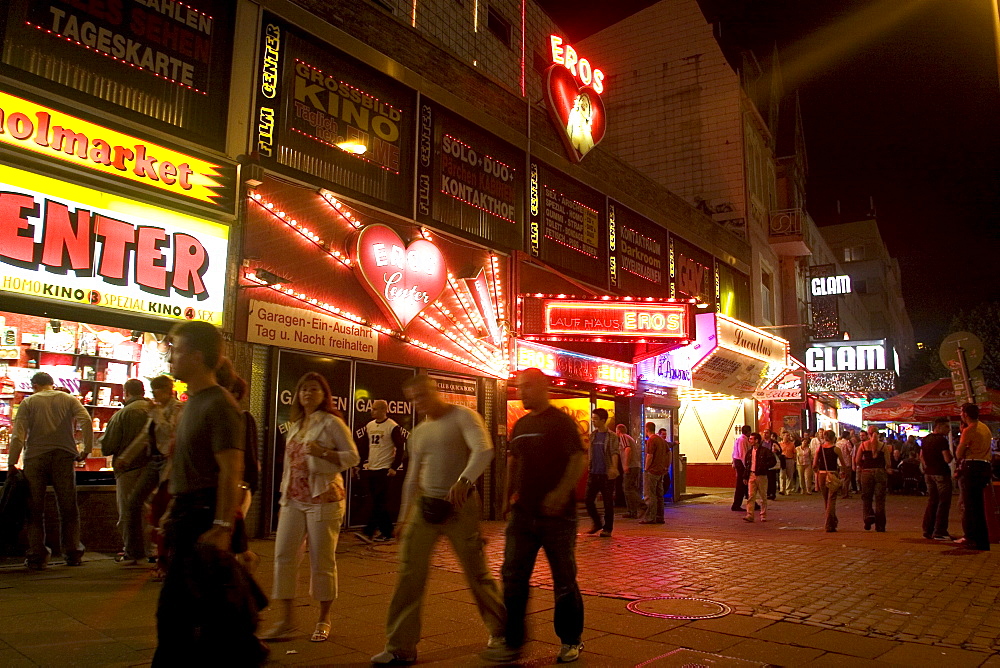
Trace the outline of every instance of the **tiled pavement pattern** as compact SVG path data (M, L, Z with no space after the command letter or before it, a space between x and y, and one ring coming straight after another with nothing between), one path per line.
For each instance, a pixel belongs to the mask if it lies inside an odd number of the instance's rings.
M924 543L914 527L923 499L890 497L890 533L867 534L847 519L858 515L857 501L846 501L839 534L808 531L820 521L818 499L779 499L767 524L745 525L720 494L668 508L666 526L642 527L620 523L612 540L580 536L580 581L591 594L586 596L585 651L578 665L667 667L697 665L737 668L749 666L1000 666L1000 657L987 652L1000 634L987 611L993 604L999 577L990 573L1000 555L962 555L945 545ZM89 555L82 569L55 565L43 573L29 573L18 567L0 568L0 666L147 666L156 642L153 613L159 589L147 569L122 567L103 555ZM331 638L323 644L306 640L313 616L303 576L298 601L302 634L287 642L272 642L272 665L368 665L367 658L383 648L385 611L396 575L395 548L365 546L347 533L338 552L340 585ZM421 665L475 666L487 637L461 575L442 546L428 587L420 652ZM718 619L691 621L646 617L628 612L621 591L634 596L689 595L715 599L734 607L735 613ZM550 592L538 589L529 606L530 641L524 665L553 665L557 642L551 630L552 604ZM499 568L503 527L498 523L487 523L491 564ZM262 558L258 578L269 587L272 542L253 542ZM546 586L542 559L537 584Z
M840 529L835 535L822 532L820 497L789 496L770 503L768 524L745 525L727 506L731 496L709 494L695 501L668 508L665 526L648 528L620 519L610 540L580 534L577 550L580 588L588 594L629 599L662 596L685 596L713 599L729 605L735 613L765 619L795 622L869 636L983 651L1000 651L1000 549L985 553L957 549L950 544L925 541L918 530L926 498L915 496L890 496L888 533L865 532L861 525L859 497L840 502ZM487 523L487 548L491 566L498 575L503 547L502 525ZM551 578L544 558L540 558L532 584L550 589ZM457 573L460 569L450 550L440 550L434 565ZM960 534L960 516L953 510L952 532ZM589 527L589 519L580 519L581 531Z

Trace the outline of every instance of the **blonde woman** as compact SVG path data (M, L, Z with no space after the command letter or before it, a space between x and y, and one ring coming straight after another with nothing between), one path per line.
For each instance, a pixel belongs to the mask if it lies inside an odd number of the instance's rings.
M279 619L264 637L269 640L286 637L295 629L292 606L296 591L297 571L304 544L308 540L310 564L310 594L319 604L319 617L310 641L323 642L330 636L330 607L337 594L337 576L335 552L346 505L346 495L341 472L360 463L359 455L346 423L334 414L333 397L327 381L318 373L308 372L298 381L291 408L291 421L287 431L283 473L280 487L281 497L275 549L273 600L279 608Z
M813 464L813 468L816 473L817 483L823 496L826 508L825 521L825 531L830 532L836 532L838 523L836 512L837 493L844 482L839 474L840 469L847 466L846 460L840 448L836 446L836 434L832 430L828 430L823 433L824 440L817 452Z

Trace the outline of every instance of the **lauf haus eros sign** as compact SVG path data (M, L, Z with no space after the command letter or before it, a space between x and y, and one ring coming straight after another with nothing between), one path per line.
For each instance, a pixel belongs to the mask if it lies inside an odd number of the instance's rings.
M299 172L311 180L319 179L335 190L355 199L408 216L412 214L415 92L386 76L287 24L266 12L262 22L254 142L254 151L262 161L283 165Z
M579 162L602 140L606 130L606 114L601 95L604 91L605 75L602 70L593 67L588 59L579 56L573 46L564 43L561 37L551 34L549 42L552 65L545 71L545 86L549 113L558 134L564 143L569 157L575 162Z
M525 185L524 154L505 142L465 121L455 114L421 96L419 108L417 179L417 220L431 225L447 227L488 242L490 246L512 249L523 247L522 214Z
M895 390L898 365L895 352L885 339L868 341L841 341L815 342L805 352L805 363L808 370L808 390L812 393L856 393L885 392Z
M521 340L515 341L513 371L520 371L530 368L536 368L550 376L569 381L582 382L602 386L621 388L635 390L635 368L633 364L591 356Z
M41 105L0 91L0 143L50 159L61 161L105 175L135 183L187 200L231 210L233 205L233 168L226 167L89 122L50 107Z
M626 342L668 344L674 343L684 345L694 337L692 303L686 302L643 300L588 299L539 295L519 297L520 311L519 330L524 339L546 341L612 342Z
M35 297L127 311L146 316L174 319L198 319L222 325L228 238L228 227L135 201L0 165L0 290Z

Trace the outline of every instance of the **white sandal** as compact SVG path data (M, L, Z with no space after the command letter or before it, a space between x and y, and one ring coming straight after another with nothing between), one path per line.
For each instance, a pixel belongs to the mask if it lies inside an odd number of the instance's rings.
M313 634L310 638L310 642L322 642L327 640L330 634L331 628L331 623L320 622L316 624Z

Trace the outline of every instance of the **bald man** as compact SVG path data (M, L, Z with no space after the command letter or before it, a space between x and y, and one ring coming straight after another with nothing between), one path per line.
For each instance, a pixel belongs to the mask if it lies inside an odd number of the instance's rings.
M532 368L521 372L516 379L517 393L527 413L514 425L508 448L506 505L510 511L502 571L507 619L504 645L487 650L482 656L486 660L502 663L516 662L521 656L526 637L525 617L530 588L529 583L539 549L544 548L554 582L554 628L562 643L558 656L558 662L576 661L582 649L583 602L576 580L575 550L577 526L574 490L586 464L586 451L574 420L549 402L549 379L540 370Z
M361 532L356 532L355 536L367 543L392 540L394 530L394 518L389 508L390 479L396 476L402 461L407 433L404 429L388 416L388 402L380 399L372 402L371 409L372 420L364 427L356 431L355 440L362 458L362 474L371 496L371 512L367 523ZM376 530L380 535L375 537Z

